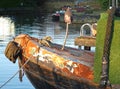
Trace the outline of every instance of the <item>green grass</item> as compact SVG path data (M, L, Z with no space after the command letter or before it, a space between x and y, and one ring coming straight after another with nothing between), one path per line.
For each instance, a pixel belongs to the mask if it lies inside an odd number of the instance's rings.
M111 83L114 84L120 84L120 66L119 68L120 64L120 18L116 17L115 17L113 30L113 34L110 50L110 57L109 55L110 61L109 77ZM95 77L94 78L95 82L99 83L100 81L101 72L102 68L102 57L104 45L104 41L106 29L107 20L108 18L108 14L106 13L102 13L101 16L100 20L98 22L97 32L96 45L96 50L94 64L94 73Z
M100 18L98 22L97 28L97 32L96 45L95 59L94 62L94 71L95 79L94 77L95 81L95 82L99 82L100 80L100 76L102 65L101 67L102 60L101 62L102 58L104 44L105 32L106 32L105 28L106 29L107 20L108 14L106 13L102 13Z
M120 18L119 21L116 17L114 23L114 30L113 37L111 45L110 56L110 81L114 83L118 83L116 84L120 83L120 66L119 68L120 64Z

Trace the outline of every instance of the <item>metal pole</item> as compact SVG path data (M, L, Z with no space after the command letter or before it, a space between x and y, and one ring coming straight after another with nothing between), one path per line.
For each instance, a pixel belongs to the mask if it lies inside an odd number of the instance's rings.
M116 8L118 8L118 0L116 0Z
M63 51L64 49L64 47L66 43L66 41L68 37L68 25L71 24L72 21L71 16L72 18L72 13L70 9L70 7L68 7L64 15L64 19L66 23L66 33L64 43L62 49Z
M63 51L66 43L66 41L68 37L68 25L70 24L66 23L66 33L64 43L62 49Z
M115 0L112 0L112 7L115 7Z

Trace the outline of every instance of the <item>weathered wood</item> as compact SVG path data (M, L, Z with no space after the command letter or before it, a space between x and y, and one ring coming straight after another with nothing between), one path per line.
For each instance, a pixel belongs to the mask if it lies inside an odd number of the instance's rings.
M75 45L82 46L91 46L89 47L94 46L96 45L96 38L94 37L85 36L81 36L76 38L75 39L74 43L75 41Z

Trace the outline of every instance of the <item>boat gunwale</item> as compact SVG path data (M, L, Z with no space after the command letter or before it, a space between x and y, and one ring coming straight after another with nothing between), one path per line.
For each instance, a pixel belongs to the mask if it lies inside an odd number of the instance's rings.
M93 68L94 56L94 52L86 50L81 50L74 48L65 46L64 50L60 49L62 48L62 45L54 43L50 43L51 47L49 47L41 45L36 41L32 39L31 40L32 42L37 45L39 49L43 49L47 51L49 51L54 54L58 56L60 56L67 60L75 62L81 64L85 65L91 68ZM88 57L89 55L88 59L85 58L87 57L83 55L86 54L87 54ZM75 53L77 53L77 57L76 54Z

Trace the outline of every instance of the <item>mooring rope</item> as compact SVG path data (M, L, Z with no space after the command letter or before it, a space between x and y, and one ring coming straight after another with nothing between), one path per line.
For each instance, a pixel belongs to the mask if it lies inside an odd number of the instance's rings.
M102 72L101 76L100 85L102 87L108 87L106 86L110 87L109 86L111 87L111 85L109 81L109 63L110 59L109 58L110 52L110 48L111 42L113 31L112 32L113 27L113 23L114 19L115 8L111 8L113 9L109 9L107 13L108 13L108 18L107 22L106 31L104 43L103 55L102 60L102 70L101 74Z
M29 62L32 57L33 56L29 57L27 61L26 61L16 73L8 79L5 83L0 86L0 89L2 89L8 82L14 78L25 65Z

